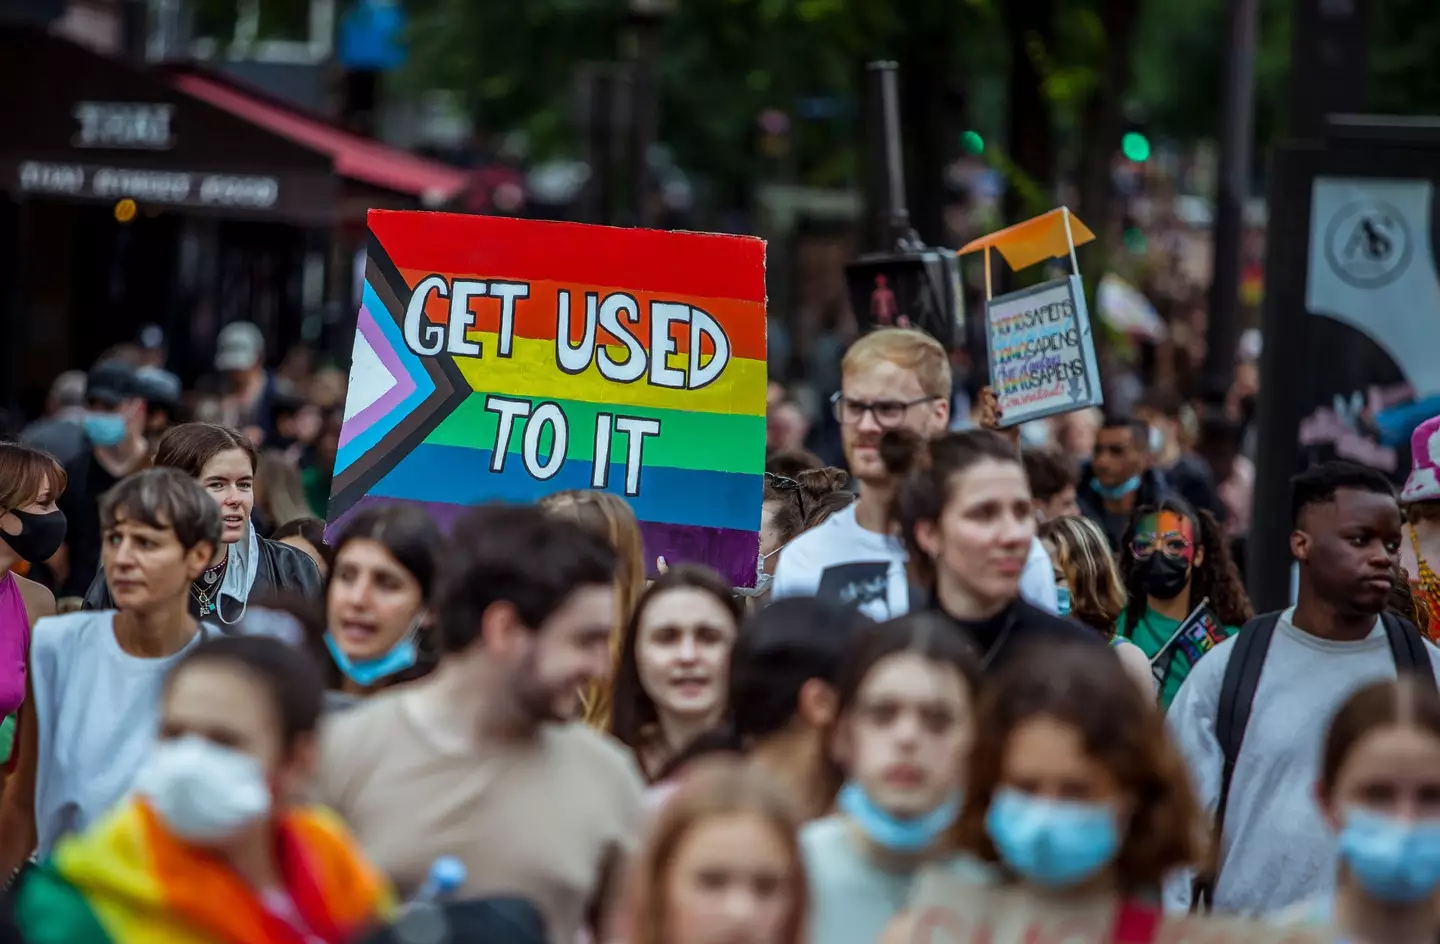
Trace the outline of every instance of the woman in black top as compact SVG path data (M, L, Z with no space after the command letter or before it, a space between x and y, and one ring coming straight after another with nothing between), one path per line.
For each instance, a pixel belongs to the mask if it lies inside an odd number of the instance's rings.
M286 544L260 537L250 520L254 504L254 484L258 453L254 446L236 430L209 423L187 423L169 429L157 444L154 466L175 468L194 478L213 497L221 509L224 526L222 542L211 564L191 588L191 613L198 619L231 627L241 620L251 597L321 599L322 583L317 565L305 552ZM86 609L113 609L103 571L97 575L83 601Z
M911 579L919 586L911 592L913 610L928 606L945 614L978 645L986 671L1005 663L1030 642L1040 639L1068 638L1104 645L1093 632L1032 606L1020 598L1020 580L1037 526L1027 478L1016 448L1001 436L987 430L955 431L929 443L904 430L887 431L880 444L881 457L898 481L890 515L908 552Z

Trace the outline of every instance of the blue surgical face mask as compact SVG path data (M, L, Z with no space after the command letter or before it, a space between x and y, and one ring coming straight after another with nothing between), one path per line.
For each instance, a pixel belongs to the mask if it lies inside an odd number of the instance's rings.
M413 632L408 633L403 639L383 655L371 659L358 661L351 660L340 648L328 631L323 638L336 665L347 678L363 687L369 687L384 679L404 671L414 666L418 659L418 651Z
M901 853L923 852L933 846L944 832L954 823L959 814L961 803L958 792L950 797L935 810L914 818L899 818L877 806L859 784L851 782L843 786L837 797L837 806L870 840L886 850Z
M124 442L126 435L125 419L121 414L87 412L82 419L85 433L93 445L101 447L112 447Z
M1070 588L1064 584L1057 584L1056 588L1057 598L1057 614L1061 616L1068 616L1071 612L1072 601Z
M1114 809L1106 804L1043 799L1012 789L1002 788L993 796L986 818L986 830L1006 866L1026 880L1045 887L1064 888L1079 884L1094 876L1113 861L1120 848L1120 834Z
M1418 902L1430 896L1440 884L1440 819L1407 821L1362 808L1352 808L1347 811L1340 835L1340 853L1351 873L1364 891L1378 900L1398 904Z
M1105 486L1097 479L1092 476L1091 483L1094 490L1104 499L1113 500L1122 498L1138 490L1141 483L1139 475L1135 475L1115 486Z

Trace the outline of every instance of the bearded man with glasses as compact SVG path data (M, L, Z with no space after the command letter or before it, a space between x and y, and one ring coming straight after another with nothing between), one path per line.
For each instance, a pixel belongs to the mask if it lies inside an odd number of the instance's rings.
M773 581L772 597L809 596L857 608L878 621L904 614L910 609L905 550L891 531L889 508L896 483L880 457L879 442L888 430L903 429L928 439L942 435L949 428L952 379L948 354L937 340L920 330L881 327L852 344L842 361L842 388L831 401L841 427L844 455L852 478L860 483L859 500L788 543L780 554ZM1021 579L1021 592L1035 605L1055 613L1057 601L1051 565L1042 545L1035 540Z

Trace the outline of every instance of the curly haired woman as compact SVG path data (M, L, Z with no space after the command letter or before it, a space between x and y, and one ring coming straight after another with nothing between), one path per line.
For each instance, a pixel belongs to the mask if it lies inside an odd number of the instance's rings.
M1132 640L1159 669L1161 707L1167 709L1195 661L1251 618L1252 610L1237 569L1229 553L1223 529L1209 511L1196 510L1179 498L1169 498L1156 505L1137 509L1124 536L1120 557L1120 572L1130 600L1116 628L1116 634ZM1184 621L1204 600L1214 618L1203 618L1204 628L1176 637Z

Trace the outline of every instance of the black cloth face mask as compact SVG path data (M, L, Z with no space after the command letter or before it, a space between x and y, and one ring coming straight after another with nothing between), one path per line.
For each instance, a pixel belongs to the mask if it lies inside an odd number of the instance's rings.
M1172 599L1179 595L1189 583L1191 567L1190 562L1182 558L1171 557L1157 551L1144 560L1140 561L1137 569L1142 579L1145 590L1148 595L1157 599L1166 600Z
M56 553L64 541L67 530L67 519L59 509L42 515L15 510L11 512L21 523L20 533L11 534L0 528L0 538L26 562L39 563L46 561Z

